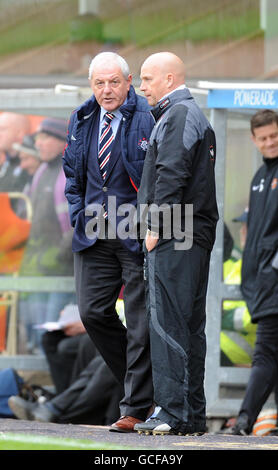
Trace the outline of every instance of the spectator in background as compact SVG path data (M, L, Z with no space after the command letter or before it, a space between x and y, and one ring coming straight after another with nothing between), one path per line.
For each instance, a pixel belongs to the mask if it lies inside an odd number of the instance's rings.
M119 417L119 402L123 395L123 390L108 367L99 353L95 349L95 353L89 363L69 386L62 392L44 403L37 402L33 403L23 399L19 396L13 396L9 398L9 406L16 417L20 419L40 421L41 422L52 422L80 424L108 425ZM93 344L90 338L86 335L83 336L88 346Z
M20 167L24 170L31 176L33 176L40 165L41 164L41 160L39 152L35 145L35 134L29 134L24 137L22 143L13 143L13 149L17 151L19 160Z
M62 393L78 376L96 354L96 349L92 341L88 341L88 336L79 315L77 306L72 304L65 307L60 314L59 320L64 323L61 329L46 331L42 336L42 346L46 356L49 366L51 375L55 388L57 394Z
M252 323L250 315L244 300L226 300L223 302L222 325L220 336L221 354L221 366L249 366L251 365L256 335L256 325ZM224 282L228 284L241 284L241 271L242 259L236 259L232 257L233 245L230 251L230 255L224 261L223 272ZM248 208L240 215L232 220L239 223L240 251L244 249L247 233L246 229L247 225ZM228 226L226 230L228 234Z
M250 434L257 417L277 382L278 372L278 271L273 262L278 250L278 119L277 113L271 110L260 110L251 118L251 134L253 142L263 157L263 163L254 176L250 187L249 208L247 224L247 237L242 260L242 292L252 319L252 323L257 323L257 332L256 341L251 372L243 402L240 409L236 424L233 429L233 434L238 435Z
M58 394L64 391L78 376L96 354L96 349L93 342L88 342L88 335L82 322L81 321L77 305L72 304L65 307L60 314L59 318L62 329L54 331L46 331L42 337L42 345L50 368L51 376ZM122 293L117 301L116 308L120 320L125 324L124 303L122 299Z
M47 118L40 125L35 139L40 158L43 163L39 168L33 178L30 195L33 209L32 226L29 240L21 268L21 274L28 275L73 275L73 269L71 247L72 230L70 226L67 204L64 194L65 186L65 178L62 166L62 155L66 140L67 130L67 122L59 119ZM55 312L55 320L60 309Z
M67 203L64 195L65 185L65 178L62 166L62 154L65 146L67 133L67 122L57 118L46 118L40 124L35 137L36 146L42 163L33 177L30 193L32 208L32 224L29 238L25 251L20 271L20 276L73 276L73 262L71 246L72 232L69 220ZM20 317L27 329L27 338L29 351L38 346L37 331L33 331L33 325L47 321L55 321L59 312L68 304L75 301L75 295L68 293L53 293L22 294L20 302Z
M35 420L45 422L59 422L84 423L104 425L110 424L119 417L119 402L123 394L123 387L119 385L88 335L80 319L77 305L68 305L61 313L59 318L62 329L54 331L46 331L42 338L42 343L50 369L51 375L56 392L55 396L43 403L39 402L31 403L19 396L10 397L9 405L16 417L20 419ZM116 303L120 319L123 321L121 299Z
M1 201L0 245L0 272L7 274L13 272L17 272L20 266L22 259L25 245L29 236L30 226L30 221L32 213L30 199L28 198L31 184L32 177L41 163L38 151L35 147L34 137L28 134L23 137L22 143L18 142L13 143L10 152L15 152L18 156L13 158L13 160L6 160L5 152L1 155L4 156L4 173L0 173L3 177L3 180L0 179L0 188L2 182ZM3 134L3 141L0 142L4 147L9 147L11 133L8 128L7 134ZM16 192L12 198L5 192L15 188ZM16 160L20 165L15 167L14 175L12 175L11 169ZM28 180L20 177L22 171L28 176ZM0 135L1 133L1 123L0 125Z
M26 135L23 139L22 143L14 143L13 147L18 153L20 168L25 171L31 178L31 180L27 182L22 190L23 194L29 197L31 193L31 188L32 178L41 164L42 163L40 157L39 153L35 145L35 140L34 135ZM23 218L27 218L26 209L26 203L22 199L18 201L18 205L16 209L17 214Z
M3 112L0 116L0 192L9 192L22 191L26 183L30 178L27 172L21 168L18 156L18 151L13 146L14 143L21 144L24 136L30 133L30 122L27 116L15 113Z

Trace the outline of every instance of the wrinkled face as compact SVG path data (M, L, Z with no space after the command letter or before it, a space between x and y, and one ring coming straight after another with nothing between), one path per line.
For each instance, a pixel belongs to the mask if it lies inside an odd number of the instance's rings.
M99 105L103 107L107 111L112 112L121 106L125 100L129 91L132 79L130 74L126 80L121 69L118 65L111 64L110 66L96 66L91 79L91 88Z
M146 98L150 106L155 106L164 95L168 93L168 89L167 84L168 84L167 75L162 73L161 69L160 69L154 65L146 63L142 67L140 76L141 80L140 90L143 91Z
M37 134L35 141L36 148L38 149L40 157L42 161L47 162L52 160L61 153L63 152L65 146L65 142L52 136L42 132L41 132Z
M278 157L278 126L275 121L271 124L259 127L254 129L254 134L252 135L252 139L255 144L262 155L267 158L273 158Z
M40 160L34 156L30 154L24 152L20 152L19 156L20 160L20 165L22 169L26 170L29 175L34 175L34 174L39 166L40 164Z

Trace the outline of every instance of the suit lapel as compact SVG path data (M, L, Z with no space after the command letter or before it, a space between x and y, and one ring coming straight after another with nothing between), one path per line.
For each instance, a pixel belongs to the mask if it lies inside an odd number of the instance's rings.
M87 166L89 165L93 169L93 173L100 182L103 183L103 179L102 177L98 160L98 147L99 125L99 111L90 122L85 123L85 126L92 126L85 133L84 131L84 136L89 135L90 137L90 142L85 142L85 137L84 138L84 143L85 155L88 155L87 160Z

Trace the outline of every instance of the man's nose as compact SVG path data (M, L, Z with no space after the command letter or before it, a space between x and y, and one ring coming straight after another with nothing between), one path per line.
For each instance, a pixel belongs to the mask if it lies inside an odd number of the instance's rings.
M141 81L140 88L141 91L144 91L145 87L144 86L143 81Z
M107 93L111 92L111 87L112 89L111 84L108 83L108 81L106 84L105 82L104 88L104 92Z

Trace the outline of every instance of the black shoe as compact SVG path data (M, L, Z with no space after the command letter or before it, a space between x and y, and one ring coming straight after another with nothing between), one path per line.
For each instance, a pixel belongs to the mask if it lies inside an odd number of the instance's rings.
M195 436L200 436L206 433L207 431L207 430L206 426L202 426L198 425L199 426L194 425L193 428L192 432L188 433L189 434Z
M245 414L242 413L237 419L236 423L234 427L232 427L231 432L228 434L236 435L240 435L245 436L250 434L250 431L248 421L248 415L244 413Z
M43 404L38 404L31 412L32 418L33 420L41 422L56 422L57 420L58 415L51 411L51 410L47 405Z
M37 405L37 403L27 401L22 398L18 396L12 396L8 399L8 403L9 407L13 413L18 419L27 420L33 420L32 413L32 412Z

